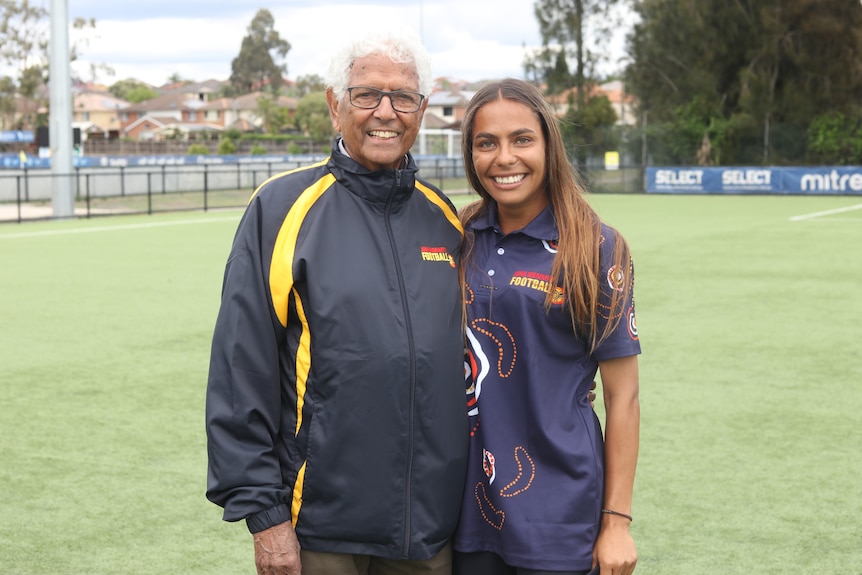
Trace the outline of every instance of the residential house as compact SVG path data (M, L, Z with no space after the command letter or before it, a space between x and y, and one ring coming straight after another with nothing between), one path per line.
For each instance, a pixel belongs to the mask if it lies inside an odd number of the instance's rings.
M233 111L233 103L236 100L232 98L216 98L208 101L205 105L201 106L200 111L203 115L204 121L208 123L218 125L225 129L230 128L234 120L232 115Z
M210 124L204 120L205 116L201 109L206 105L205 95L197 92L191 93L179 91L163 95L135 104L130 104L123 115L124 120L122 128L124 136L133 139L160 139L166 129L170 127L186 134L202 129L219 130L223 127L216 124Z
M133 139L147 139L160 140L179 133L184 140L194 133L209 132L218 132L228 129L238 129L242 131L252 131L262 129L263 121L258 112L259 107L258 100L263 97L272 97L267 94L257 92L234 98L217 98L208 100L208 92L199 90L197 86L186 86L185 89L176 89L147 101L130 105L125 110L126 121L123 126L124 136ZM295 98L280 96L277 100L277 105L288 109L291 118L295 113L297 102Z
M120 137L123 117L129 102L114 97L108 93L104 92L87 91L73 94L72 111L72 116L73 127L81 128L82 140L94 138L113 139Z
M422 155L444 155L448 157L458 157L460 144L460 126L465 114L466 107L473 95L472 91L460 90L454 86L449 89L433 92L428 98L428 104L424 115L422 128L417 139L415 153Z
M151 115L145 115L124 127L124 137L135 140L150 141L157 141L163 139L161 135L168 126L177 124L175 117L171 116L160 117Z
M178 94L183 94L191 98L197 99L204 102L211 100L220 92L227 82L212 79L201 82L195 82L185 81L169 84L156 88L159 95Z
M434 92L428 97L428 106L425 113L424 127L430 129L460 129L467 105L475 92L455 89L451 90Z
M213 100L201 107L201 111L204 115L205 121L219 125L226 129L237 129L244 132L259 130L263 129L263 121L259 113L259 98L273 98L270 94L259 92L254 92L235 98L221 98ZM291 119L295 116L298 100L291 97L279 96L275 105L287 109Z

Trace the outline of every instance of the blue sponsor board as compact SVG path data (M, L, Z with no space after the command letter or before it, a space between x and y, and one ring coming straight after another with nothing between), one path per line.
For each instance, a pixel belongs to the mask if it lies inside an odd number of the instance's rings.
M305 156L273 155L250 156L222 155L159 155L155 156L88 156L77 158L75 163L76 167L88 168L107 167L127 167L131 168L138 167L228 165L237 164L258 163L262 164L295 162L305 160Z
M782 182L785 192L791 194L857 195L862 194L862 167L827 167L823 168L782 168Z
M249 164L310 163L322 159L325 155L298 155L224 156L212 156L160 155L158 156L91 156L73 157L73 167L78 168L122 168L170 166L195 166ZM25 167L30 169L47 168L51 166L50 158L27 157L26 163L22 164L20 154L0 154L0 168L11 169L20 169Z
M34 143L34 136L32 131L14 130L9 131L0 131L0 143Z
M20 154L0 154L0 169L47 169L51 167L50 158L43 158L31 155L25 155L25 159L23 162ZM86 158L73 157L73 167L84 167L82 161Z
M735 167L721 168L674 167L647 167L647 193L682 193L691 194L700 193L704 194L719 193L781 193L780 178L777 174L778 169L770 167L762 168Z
M779 194L818 195L862 195L862 167L764 167L760 168L744 167L699 168L695 167L648 167L647 172L647 193L690 194Z
M36 168L50 168L50 161L45 158L41 158L34 156L26 155L26 159L22 162L21 154L0 154L0 169L18 169L27 168L31 169Z

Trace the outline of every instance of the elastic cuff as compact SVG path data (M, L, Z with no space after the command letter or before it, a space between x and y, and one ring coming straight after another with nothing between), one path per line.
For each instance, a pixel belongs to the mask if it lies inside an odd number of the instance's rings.
M291 517L289 509L286 504L281 504L246 517L247 529L253 534L283 523L291 521Z

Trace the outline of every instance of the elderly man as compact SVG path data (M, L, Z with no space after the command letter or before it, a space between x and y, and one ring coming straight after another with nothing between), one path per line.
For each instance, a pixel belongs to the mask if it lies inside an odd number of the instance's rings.
M438 190L416 178L417 167L409 151L418 134L431 86L429 55L412 37L377 32L347 44L332 60L326 93L333 125L339 133L330 157L319 163L272 177L256 191L239 225L225 270L221 304L213 338L206 407L209 465L207 498L223 507L225 521L245 520L254 537L255 560L259 574L288 575L427 573L445 575L452 569L449 539L456 526L465 473L468 432L464 389L462 308L456 264L463 232L450 201Z

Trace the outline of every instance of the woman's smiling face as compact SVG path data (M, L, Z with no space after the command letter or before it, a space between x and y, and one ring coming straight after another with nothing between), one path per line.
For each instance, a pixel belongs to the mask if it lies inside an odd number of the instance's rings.
M482 186L496 202L498 207L498 219L502 230L506 233L522 228L535 218L549 203L545 182L546 174L546 145L539 117L528 106L512 100L498 99L485 104L474 115L472 147L473 167Z

